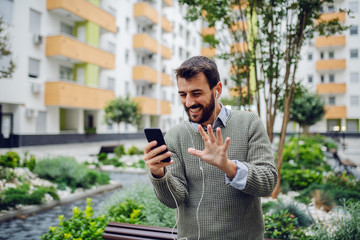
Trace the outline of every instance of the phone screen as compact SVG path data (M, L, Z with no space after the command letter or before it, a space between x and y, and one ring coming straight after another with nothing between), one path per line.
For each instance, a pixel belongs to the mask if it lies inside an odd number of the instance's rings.
M160 128L145 128L144 130L146 137L149 143L150 142L155 140L157 141L157 145L154 148L164 145L166 145L165 141L163 137L163 134ZM170 157L169 157L165 159L161 161L163 162L168 162L170 161ZM160 155L167 152L168 151L167 149L165 150L159 154L157 155Z

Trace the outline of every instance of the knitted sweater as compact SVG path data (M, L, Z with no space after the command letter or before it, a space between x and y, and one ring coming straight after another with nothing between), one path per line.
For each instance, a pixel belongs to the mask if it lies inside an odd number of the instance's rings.
M264 224L261 206L260 197L270 195L276 184L277 178L277 173L268 137L261 121L255 113L241 111L232 111L227 121L226 126L221 128L223 139L229 136L231 140L228 150L228 158L240 161L248 167L248 175L245 189L239 190L225 184L225 174L219 169L207 163L188 153L188 148L193 147L199 150L204 150L204 143L200 134L193 129L188 123L181 123L167 132L165 139L168 148L172 153L173 164L167 167L165 176L161 178L155 178L150 174L155 193L160 201L165 205L171 208L178 206L178 239L184 238L189 240L198 239L198 221L200 225L200 239L234 239L255 240L264 238ZM199 166L200 161L203 168L204 178L204 195L199 208L197 223L196 213L202 193L202 172ZM174 197L177 199L175 204Z

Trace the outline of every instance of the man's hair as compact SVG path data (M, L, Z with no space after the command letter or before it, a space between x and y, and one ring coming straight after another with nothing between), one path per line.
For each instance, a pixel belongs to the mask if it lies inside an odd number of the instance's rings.
M176 75L176 79L180 78L184 78L185 80L189 79L202 72L206 76L210 89L217 85L218 82L220 82L220 78L218 70L216 65L213 61L206 57L200 56L195 56L188 59L182 63L180 67L175 70Z

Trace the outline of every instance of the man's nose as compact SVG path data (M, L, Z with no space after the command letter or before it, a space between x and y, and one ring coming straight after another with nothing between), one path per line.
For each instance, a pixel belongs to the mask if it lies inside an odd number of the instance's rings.
M185 105L186 107L190 107L194 105L194 99L189 95L187 95L185 101Z

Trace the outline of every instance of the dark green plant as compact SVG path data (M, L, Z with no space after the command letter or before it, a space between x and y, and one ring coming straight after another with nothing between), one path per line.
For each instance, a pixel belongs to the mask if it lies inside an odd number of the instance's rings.
M13 188L9 188L0 193L0 210L12 208L19 204L26 205L39 204L43 203L44 197L45 199L45 194L49 194L54 200L59 200L59 197L54 187L49 187L39 186L34 189L31 194L29 192L30 188L30 184L23 184Z
M2 155L0 155L0 166L5 167L11 168L15 168L19 166L20 164L20 157L18 153L12 151L8 151L6 154Z
M10 49L8 35L7 37L6 30L8 26L3 20L3 18L4 17L0 16L0 62L2 63L0 66L0 79L9 78L11 78L13 73L15 69L15 65L12 59L11 58L12 53Z
M125 147L122 145L117 146L114 150L114 154L119 158L120 158L126 154Z
M70 219L65 219L63 215L60 215L58 219L59 221L59 226L49 227L49 232L41 236L41 240L67 239L98 240L103 239L102 235L106 226L108 222L105 215L93 217L93 210L92 206L91 199L87 199L87 205L85 210L82 210L77 207L73 208L73 215Z
M24 157L22 166L25 167L26 167L31 171L33 171L36 165L36 157L34 155L30 155L29 157L28 152L26 152Z
M125 223L140 224L141 222L145 217L143 213L144 209L143 205L136 202L132 199L125 199L125 201L111 207L110 208L108 212L108 217L109 221L117 221Z
M304 189L306 188L313 183L322 183L323 178L322 174L314 170L306 169L305 170L299 169L294 170L286 169L282 169L282 181L287 182L292 190L296 190L295 191Z
M0 168L0 180L6 180L4 181L9 182L15 179L16 177L16 175L14 171L12 170L14 169L6 168Z
M105 162L108 158L108 154L106 153L102 153L98 154L97 158L99 162Z
M278 213L271 214L267 214L264 216L265 228L265 238L280 239L307 239L303 230L300 228L295 227L297 222L295 217L285 210L282 210Z
M49 180L56 183L61 190L65 186L67 186L74 190L77 188L90 188L96 184L106 184L109 182L109 178L106 173L99 172L92 170L87 169L85 165L78 164L73 157L58 156L53 158L46 158L39 161L36 165L34 169L34 173L38 174L39 177ZM101 179L101 183L99 182Z
M128 149L127 153L129 154L127 155L142 155L144 152L139 149L135 146L132 146L132 147Z
M96 127L87 127L84 129L86 134L88 135L92 135L96 134Z

